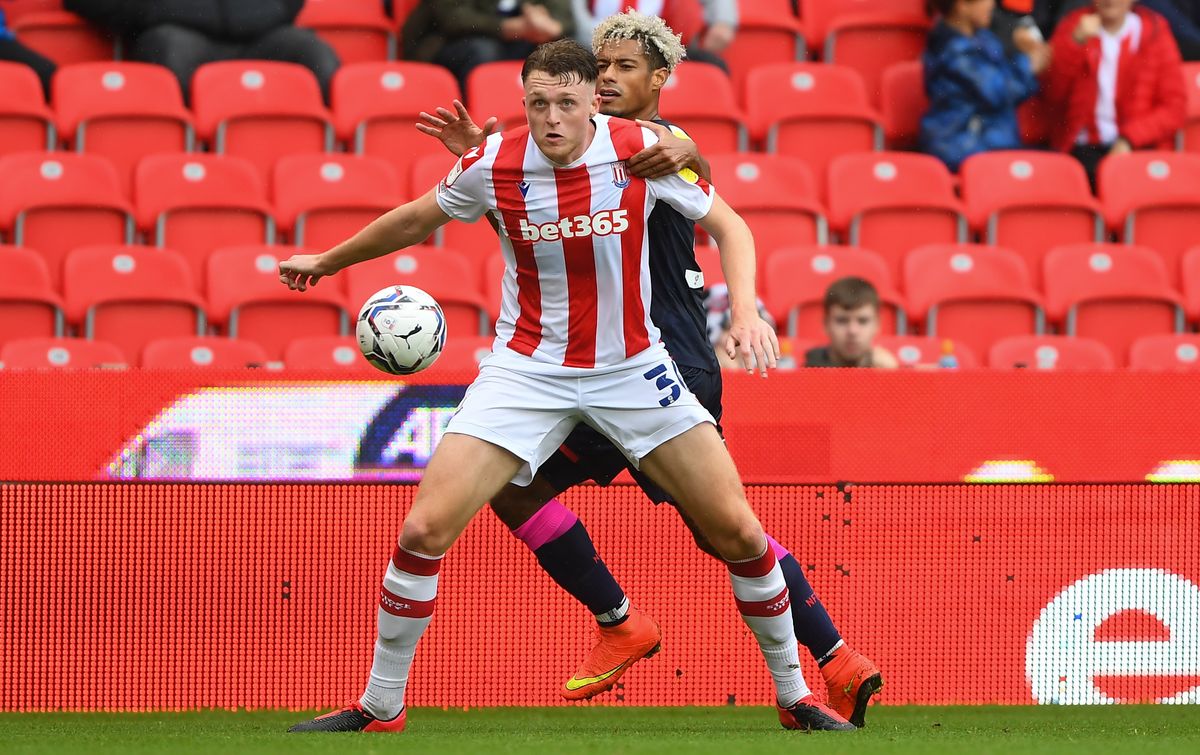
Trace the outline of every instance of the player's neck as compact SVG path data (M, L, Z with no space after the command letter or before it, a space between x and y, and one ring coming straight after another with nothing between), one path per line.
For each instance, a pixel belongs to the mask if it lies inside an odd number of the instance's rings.
M639 110L621 113L609 113L614 117L630 120L654 121L659 119L659 104L657 98Z

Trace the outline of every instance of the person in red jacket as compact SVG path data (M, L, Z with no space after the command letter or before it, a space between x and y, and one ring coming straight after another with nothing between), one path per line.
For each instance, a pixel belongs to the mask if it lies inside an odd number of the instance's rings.
M1184 122L1186 98L1180 53L1165 18L1143 7L1134 8L1134 0L1094 0L1092 8L1083 7L1063 18L1051 39L1052 62L1043 80L1043 98L1051 110L1050 146L1060 151L1069 151L1081 161L1094 184L1099 162L1106 157L1159 146L1169 140Z

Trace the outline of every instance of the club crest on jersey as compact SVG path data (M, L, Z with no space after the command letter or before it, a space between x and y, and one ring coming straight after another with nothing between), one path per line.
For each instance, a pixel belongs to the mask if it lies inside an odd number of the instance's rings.
M626 189L629 185L630 181L625 162L621 161L611 165L612 177L612 182L615 187L619 189Z
M517 183L518 189L523 197L526 197L530 187L527 181L523 180Z

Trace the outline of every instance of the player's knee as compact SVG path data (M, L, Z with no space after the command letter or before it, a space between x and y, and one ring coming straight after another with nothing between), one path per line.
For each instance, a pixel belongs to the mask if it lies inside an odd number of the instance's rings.
M715 550L714 555L727 561L740 561L754 558L762 554L766 542L764 531L756 519L750 516L747 520L729 526L722 533L714 533L710 539L711 545Z
M453 542L453 536L443 528L439 527L423 517L411 515L405 519L400 538L400 545L407 550L427 556L439 556L445 553Z

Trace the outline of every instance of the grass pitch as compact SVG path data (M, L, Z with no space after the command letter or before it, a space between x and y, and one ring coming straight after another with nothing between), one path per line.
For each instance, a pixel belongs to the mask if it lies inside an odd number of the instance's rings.
M287 735L285 728L306 715L286 712L205 712L174 714L0 714L0 751L7 753L284 753L291 755L310 753L549 753L615 755L630 753L694 752L726 755L810 752L858 754L869 753L1080 753L1115 752L1200 753L1200 706L1022 707L880 707L871 708L866 729L851 733L806 734L781 730L769 708L590 708L441 710L413 709L407 731L400 735Z

